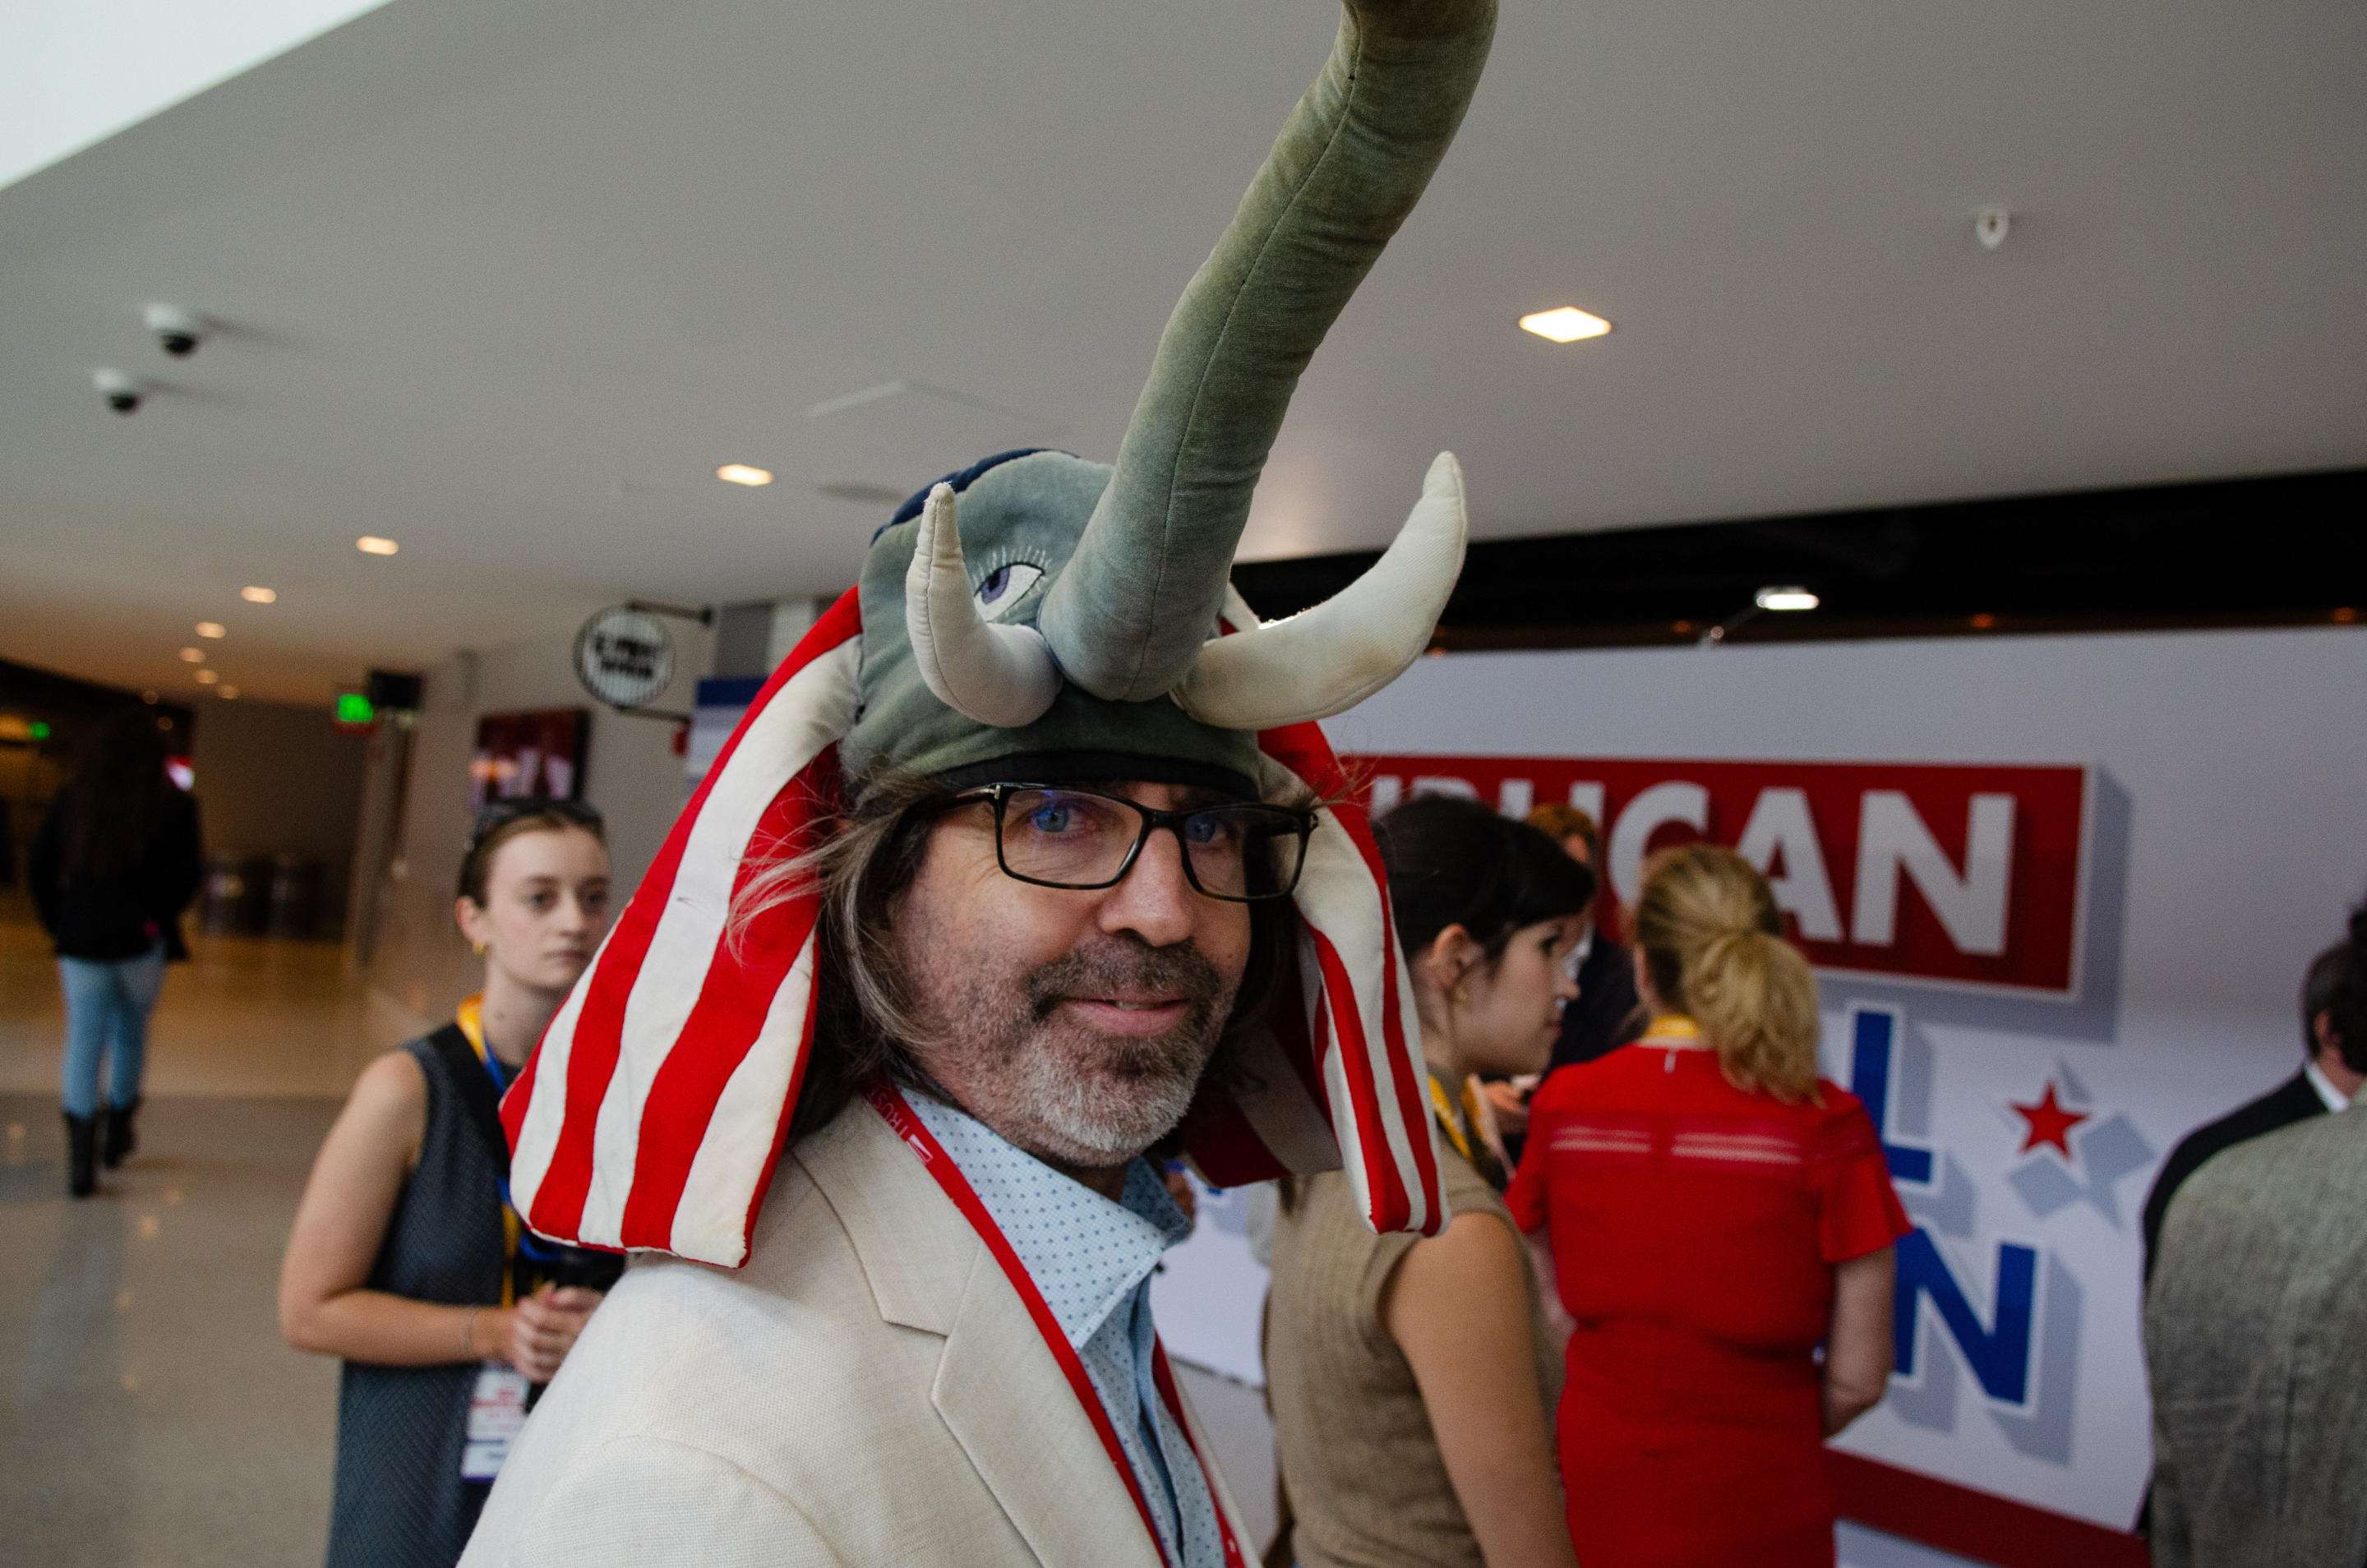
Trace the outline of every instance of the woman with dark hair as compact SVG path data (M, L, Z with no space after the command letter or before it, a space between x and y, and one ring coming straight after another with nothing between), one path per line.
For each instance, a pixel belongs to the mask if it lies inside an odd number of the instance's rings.
M622 1269L620 1258L549 1244L527 1233L508 1201L508 1152L498 1120L498 1101L591 959L607 919L609 867L598 813L573 802L533 798L499 802L479 816L460 868L455 919L484 964L483 990L460 1003L455 1021L367 1067L319 1153L293 1227L278 1292L282 1333L296 1348L345 1358L328 1560L333 1568L448 1568L459 1560L516 1427Z
M75 1198L96 1191L97 1167L115 1168L132 1153L144 1071L148 1019L160 992L165 963L187 956L177 922L202 878L197 804L170 782L157 717L142 707L122 711L96 734L75 776L58 794L29 850L28 877L40 920L54 942L65 1002L67 1026L61 1096L68 1137L68 1188ZM109 1067L107 1100L98 1098L102 1059Z
M1631 918L1639 992L1654 1016L1642 1038L1598 1059L1557 1069L1535 1096L1528 1146L1506 1201L1516 1221L1549 1242L1559 1298L1577 1327L1569 1339L1557 1433L1570 1531L1587 1568L1831 1568L1836 1504L1821 1446L1884 1395L1892 1364L1893 1244L1908 1230L1875 1128L1854 1096L1818 1076L1818 1011L1807 962L1784 938L1768 881L1734 850L1696 842L1651 860Z
M1593 893L1593 876L1538 830L1465 801L1422 796L1396 808L1380 825L1397 931L1411 983L1437 1128L1442 1183L1453 1217L1438 1236L1372 1233L1342 1173L1286 1179L1274 1227L1265 1352L1278 1462L1292 1525L1287 1547L1305 1568L1424 1564L1569 1568L1573 1559L1555 1474L1549 1416L1560 1379L1530 1263L1495 1186L1502 1179L1465 1109L1469 1075L1534 1073L1545 1066L1573 987L1565 964Z

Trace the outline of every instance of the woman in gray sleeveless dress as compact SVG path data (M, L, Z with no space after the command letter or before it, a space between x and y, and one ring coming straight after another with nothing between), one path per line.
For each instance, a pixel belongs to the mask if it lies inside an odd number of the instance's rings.
M498 803L480 817L461 869L456 919L486 964L483 992L462 1002L454 1022L376 1061L364 1072L317 1158L292 1234L278 1295L284 1334L299 1348L344 1357L334 1494L327 1556L330 1568L447 1568L459 1558L513 1433L620 1269L620 1259L548 1245L524 1232L506 1204L507 1156L498 1122L498 1100L594 953L606 919L608 866L597 815L579 804L536 799Z

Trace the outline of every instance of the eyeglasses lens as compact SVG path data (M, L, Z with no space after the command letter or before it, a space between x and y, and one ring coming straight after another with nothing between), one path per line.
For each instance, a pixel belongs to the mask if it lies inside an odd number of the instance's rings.
M1142 832L1143 816L1133 805L1116 798L1073 791L1022 789L1006 797L1001 821L1002 859L1010 872L1035 881L1076 887L1104 886L1118 877ZM1285 892L1296 884L1303 844L1299 818L1290 812L1256 805L1214 807L1187 813L1176 826L1188 855L1192 876L1202 891L1218 897L1246 899Z

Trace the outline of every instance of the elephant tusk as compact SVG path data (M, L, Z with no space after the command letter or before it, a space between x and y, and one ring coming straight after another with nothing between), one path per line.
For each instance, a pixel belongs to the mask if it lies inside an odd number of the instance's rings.
M913 657L927 689L941 701L977 722L999 728L1018 728L1033 722L1049 709L1062 684L1059 671L1044 639L1034 628L989 622L978 606L957 526L955 491L943 483L934 487L923 507L906 583L907 630Z
M1331 599L1297 615L1204 643L1172 696L1187 714L1203 723L1229 729L1255 730L1331 716L1350 708L1397 678L1426 648L1460 573L1467 531L1461 472L1453 454L1442 453L1427 471L1421 496L1395 539L1375 566Z

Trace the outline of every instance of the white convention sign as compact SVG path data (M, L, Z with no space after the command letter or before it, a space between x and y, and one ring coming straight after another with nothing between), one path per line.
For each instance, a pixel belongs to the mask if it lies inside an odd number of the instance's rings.
M1840 1439L1857 1455L2122 1531L2134 1522L2151 1463L2140 1322L2140 1209L2159 1161L2186 1132L2290 1077L2302 1060L2295 1004L2302 974L2367 887L2367 635L2322 629L1444 656L1421 660L1393 687L1325 727L1340 752L1374 759L1376 795L1443 788L1512 809L1569 795L1603 811L1615 885L1649 845L1698 832L1761 852L1788 834L1776 874L1794 917L1816 925L1828 1074L1874 1106L1915 1234L1901 1247L1899 1368L1887 1399ZM1261 1292L1222 1224L1208 1237L1209 1280L1170 1278L1163 1294L1204 1321L1161 1320L1170 1346L1234 1369L1253 1337ZM1171 1277L1196 1271L1188 1247L1170 1258Z

